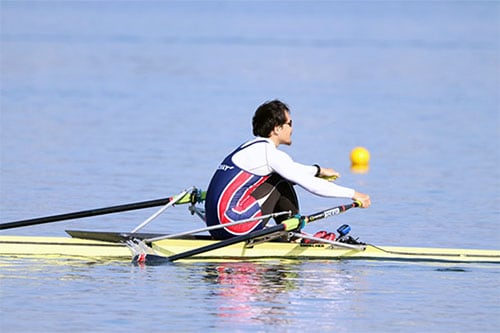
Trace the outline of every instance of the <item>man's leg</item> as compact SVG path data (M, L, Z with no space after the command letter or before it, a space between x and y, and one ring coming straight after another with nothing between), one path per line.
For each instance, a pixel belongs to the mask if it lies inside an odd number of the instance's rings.
M261 210L263 215L264 215L276 212L291 211L291 215L297 214L299 210L299 205L297 195L292 183L279 175L280 174L274 174L270 177L253 192L252 195L257 201L265 200L261 205ZM285 215L275 217L276 223L280 223L289 217Z

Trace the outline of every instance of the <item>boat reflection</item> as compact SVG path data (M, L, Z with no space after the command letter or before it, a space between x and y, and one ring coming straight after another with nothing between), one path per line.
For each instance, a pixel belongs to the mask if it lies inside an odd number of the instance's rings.
M342 311L343 307L347 306L345 297L352 289L351 283L352 276L334 263L330 263L328 268L318 262L313 264L304 262L280 262L232 262L206 265L206 271L205 280L213 284L209 301L213 302L214 314L221 323L243 322L249 325L269 325L276 326L293 324L298 318L290 313L290 307L297 307L306 316L321 317L316 308L310 309L311 304L317 301L321 303L322 311Z
M206 274L205 279L215 285L211 299L216 300L216 315L220 318L226 318L232 321L258 321L262 323L267 320L266 324L272 323L276 325L287 323L286 316L286 307L277 296L295 288L295 278L297 274L294 270L281 264L271 263L241 262L230 262L210 265L206 267Z

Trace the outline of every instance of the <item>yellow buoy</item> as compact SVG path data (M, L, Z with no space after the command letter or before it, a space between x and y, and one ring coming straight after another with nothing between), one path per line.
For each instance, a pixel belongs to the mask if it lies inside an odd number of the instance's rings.
M350 157L352 166L368 166L369 164L370 158L370 154L368 150L366 148L362 147L355 147L351 152L351 153Z

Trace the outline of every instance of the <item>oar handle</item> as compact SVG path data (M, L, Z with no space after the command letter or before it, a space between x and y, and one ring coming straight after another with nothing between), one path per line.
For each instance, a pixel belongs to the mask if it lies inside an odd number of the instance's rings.
M332 182L338 179L338 176L334 175L332 176L319 176L319 178L326 180L330 182Z

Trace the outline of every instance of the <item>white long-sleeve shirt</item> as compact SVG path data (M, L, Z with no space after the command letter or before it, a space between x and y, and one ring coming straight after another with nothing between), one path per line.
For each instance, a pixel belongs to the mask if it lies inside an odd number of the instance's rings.
M275 172L290 181L300 186L311 193L324 197L351 198L354 196L355 190L338 185L315 176L317 169L315 165L306 165L293 161L289 155L277 148L272 140L259 137L249 141L242 146L247 148L245 148L238 152L233 157L233 162L239 167L255 175L262 176ZM246 147L248 145L259 140L265 140Z

